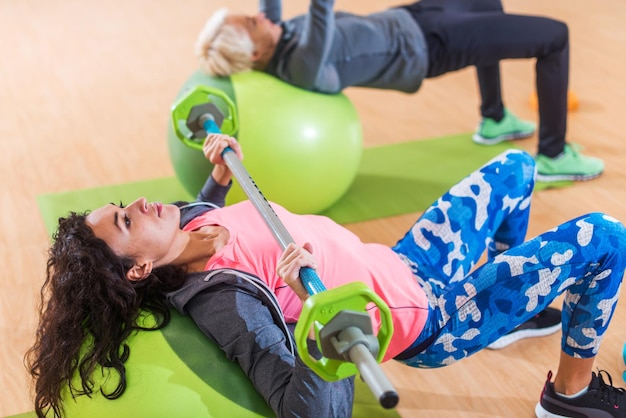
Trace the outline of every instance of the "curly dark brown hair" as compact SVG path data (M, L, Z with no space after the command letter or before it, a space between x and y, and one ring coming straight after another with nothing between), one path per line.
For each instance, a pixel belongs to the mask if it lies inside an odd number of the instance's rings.
M108 399L115 399L122 395L126 388L126 375L125 362L129 358L130 348L124 341L136 330L154 330L163 328L170 321L170 312L164 301L163 293L173 290L183 284L184 272L180 267L168 266L157 269L146 280L130 281L126 278L126 273L134 263L132 259L117 256L104 241L96 237L86 222L86 213L71 212L66 218L60 218L49 252L45 281L42 288L39 310L39 324L34 345L27 352L25 358L26 365L35 382L34 393L35 411L39 417L44 417L51 411L56 418L62 416L63 410L61 395L66 388L73 397L83 395L89 396L98 390ZM107 392L96 386L92 375L98 366L116 372L120 378L114 390ZM154 326L145 327L137 322L142 310L152 313L156 319Z

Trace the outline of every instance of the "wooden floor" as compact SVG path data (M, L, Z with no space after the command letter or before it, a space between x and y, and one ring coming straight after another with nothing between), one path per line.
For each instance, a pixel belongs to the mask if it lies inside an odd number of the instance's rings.
M48 238L37 209L36 195L173 175L166 144L166 126L169 108L181 85L197 67L191 48L199 29L214 8L228 4L242 11L255 11L255 0L156 0L21 0L0 2L0 38L3 42L0 63L0 201L1 217L0 330L0 417L32 410L27 376L21 360L34 335L36 301L44 274ZM539 192L534 199L529 235L534 235L570 218L591 211L605 211L626 222L626 148L623 134L626 130L624 77L626 42L626 2L619 0L592 2L577 0L506 0L505 7L510 11L547 15L565 20L570 26L572 51L571 88L580 98L580 109L569 117L569 139L584 146L588 153L604 158L607 172L599 179L569 188ZM417 370L389 362L384 366L400 394L399 412L405 417L531 417L548 369L557 366L559 335L519 343L502 351L485 351L459 364L437 370ZM417 95L359 89L346 90L362 118L366 146L473 131L478 121L478 99L474 71L469 69L426 82ZM533 61L503 63L505 103L521 117L536 120L537 116L527 103L534 82ZM609 371L617 384L623 384L621 350L626 339L624 302L620 304L596 365ZM415 214L350 225L363 239L392 244L419 215ZM397 4L393 1L340 0L338 8L363 14ZM284 4L286 17L306 9L306 0ZM520 142L529 152L536 149L536 137Z

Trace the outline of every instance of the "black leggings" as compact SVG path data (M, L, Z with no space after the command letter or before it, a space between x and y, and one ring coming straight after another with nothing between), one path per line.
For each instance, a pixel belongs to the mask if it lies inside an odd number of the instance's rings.
M569 63L568 27L564 23L544 17L504 14L500 0L424 0L402 7L410 12L424 33L428 47L429 65L427 79L470 66L476 67L481 97L481 116L499 120L503 117L504 106L502 101L499 62L503 59L536 58L536 85L539 107L539 141L538 152L552 158L562 152L565 144Z

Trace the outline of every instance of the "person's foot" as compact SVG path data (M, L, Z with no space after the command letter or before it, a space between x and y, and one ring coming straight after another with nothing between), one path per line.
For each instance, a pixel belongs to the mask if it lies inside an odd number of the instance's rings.
M478 144L491 145L499 143L503 141L526 138L534 134L536 127L534 123L520 119L506 109L505 109L503 118L499 121L489 118L483 118L473 136L473 141Z
M552 372L548 372L548 377L541 395L541 397L535 408L535 413L538 418L573 417L626 417L626 392L621 388L617 388L612 385L612 378L606 371L600 370L597 375L592 372L592 379L587 392L573 398L568 398L560 395L554 390L554 386L551 380L552 376ZM609 383L605 382L604 375Z
M561 329L561 311L554 308L548 307L529 320L523 323L508 333L504 335L486 347L494 350L504 348L513 343L522 339L534 337L538 337L550 335L557 332Z
M537 181L550 182L571 180L578 181L591 180L601 175L604 170L604 165L603 161L597 158L584 156L580 152L577 146L566 144L563 152L559 155L553 158L538 154L535 158L537 170Z

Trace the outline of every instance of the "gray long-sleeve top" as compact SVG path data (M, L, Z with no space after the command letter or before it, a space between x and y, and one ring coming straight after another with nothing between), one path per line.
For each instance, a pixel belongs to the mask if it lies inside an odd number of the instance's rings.
M309 90L327 93L336 93L350 86L357 86L413 92L418 90L427 72L428 60L426 43L421 29L406 10L397 8L364 16L333 11L334 0L311 0L308 13L285 21L281 21L281 0L260 0L260 9L273 23L282 23L283 33L276 51L265 71L293 85Z

